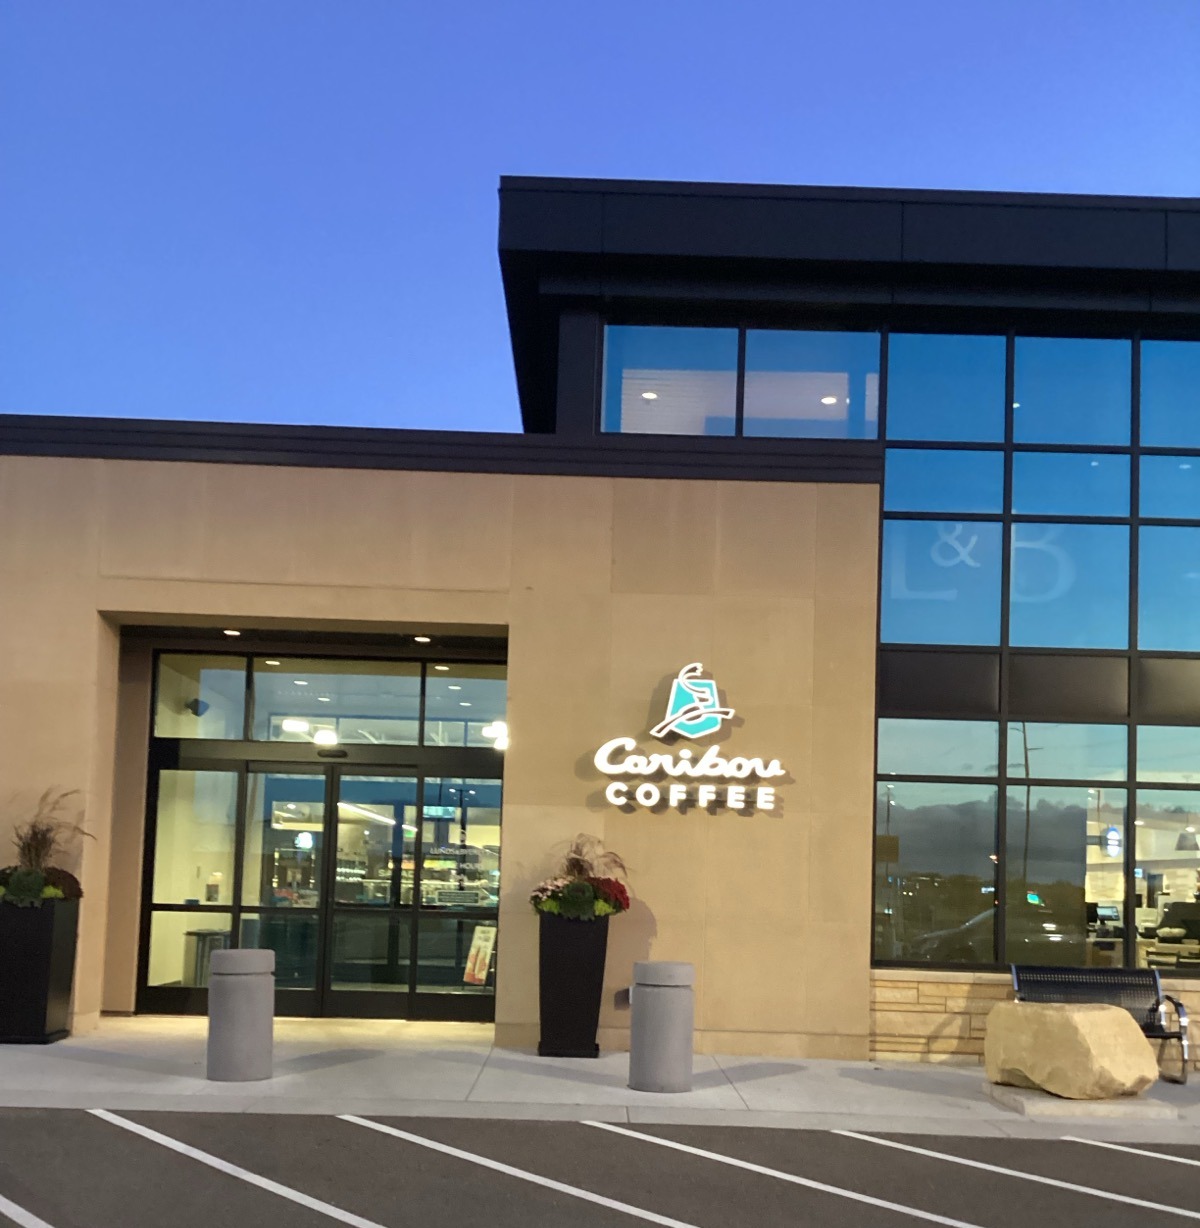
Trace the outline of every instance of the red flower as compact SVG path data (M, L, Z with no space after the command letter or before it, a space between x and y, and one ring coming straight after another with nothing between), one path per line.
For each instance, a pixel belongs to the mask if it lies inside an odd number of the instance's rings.
M630 906L630 898L626 886L617 879L602 877L592 877L587 880L596 892L605 899L615 908L620 911L628 910Z

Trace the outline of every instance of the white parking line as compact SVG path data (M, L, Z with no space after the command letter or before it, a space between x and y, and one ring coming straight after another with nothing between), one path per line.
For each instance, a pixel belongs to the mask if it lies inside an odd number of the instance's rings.
M94 1116L231 1176L355 1228L384 1228L384 1226L266 1178L137 1123L105 1110L88 1110ZM39 1228L40 1222L29 1224L29 1228Z
M1005 1175L1094 1197L1139 1207L1194 1220L1200 1220L1200 1212L1189 1210L1021 1171L919 1147L852 1131L837 1130L832 1133L866 1142L998 1174Z
M1100 1141L1071 1136L1063 1136L1063 1141L1069 1141L1092 1146L1188 1165L1200 1167L1200 1160Z
M587 1121L583 1124L682 1152L788 1182L818 1191L952 1228L980 1228L974 1224L878 1198L739 1159L656 1136L597 1121Z
M52 1228L47 1222L0 1195L0 1215L4 1216L11 1220L21 1228Z
M371 1120L351 1115L340 1115L341 1120L401 1139L408 1142L598 1205L668 1228L696 1228L696 1226L646 1210L575 1187L430 1139Z

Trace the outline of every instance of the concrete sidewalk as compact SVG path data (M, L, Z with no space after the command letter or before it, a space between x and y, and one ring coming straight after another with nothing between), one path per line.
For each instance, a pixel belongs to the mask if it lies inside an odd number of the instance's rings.
M540 1058L529 1052L494 1048L491 1026L393 1021L279 1019L276 1024L276 1075L271 1081L246 1084L212 1084L204 1078L205 1020L198 1017L105 1018L96 1031L46 1047L0 1046L0 1107L476 1117L613 1121L652 1124L742 1125L941 1134L1058 1137L1086 1126L1091 1137L1128 1141L1200 1143L1200 1083L1184 1088L1160 1082L1143 1098L1179 1114L1166 1120L1081 1115L1050 1122L1032 1120L994 1103L985 1093L979 1066L696 1056L694 1090L683 1094L639 1093L626 1088L628 1055L611 1052L594 1061Z

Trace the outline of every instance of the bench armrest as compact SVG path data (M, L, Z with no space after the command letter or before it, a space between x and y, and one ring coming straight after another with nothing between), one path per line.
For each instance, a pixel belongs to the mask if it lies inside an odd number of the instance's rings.
M1177 1017L1181 1033L1186 1038L1188 1034L1189 1024L1189 1018L1186 1006L1179 1000L1169 995L1163 994L1163 1003L1169 1003L1173 1008Z

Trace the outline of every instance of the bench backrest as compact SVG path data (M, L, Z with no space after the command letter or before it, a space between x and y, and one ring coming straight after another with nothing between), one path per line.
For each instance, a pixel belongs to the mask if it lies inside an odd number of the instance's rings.
M1153 1022L1163 997L1158 972L1154 969L1088 968L1012 965L1013 988L1018 1001L1045 1003L1099 1003L1119 1006L1130 1012L1140 1023Z

